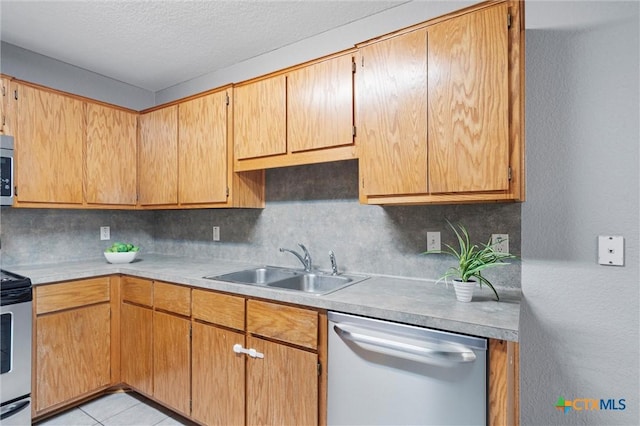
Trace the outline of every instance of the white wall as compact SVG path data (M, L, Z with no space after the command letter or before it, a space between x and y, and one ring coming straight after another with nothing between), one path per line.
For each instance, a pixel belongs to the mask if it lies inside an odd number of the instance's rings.
M155 105L155 94L151 92L68 64L7 43L1 42L0 47L0 72L6 75L78 95L137 110L144 109Z
M594 425L639 424L639 328L640 323L639 242L639 117L640 113L639 80L639 2L592 2L527 3L527 13L532 29L527 31L527 75L526 86L527 200L522 207L522 276L523 302L520 323L521 360L521 419L523 425L589 424ZM625 237L626 264L623 268L597 265L597 235L621 235ZM617 411L571 411L565 414L553 408L558 398L626 399L626 409Z

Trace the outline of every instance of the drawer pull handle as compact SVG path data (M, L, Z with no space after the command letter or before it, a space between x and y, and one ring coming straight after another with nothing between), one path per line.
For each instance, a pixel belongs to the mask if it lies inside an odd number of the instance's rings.
M256 351L256 349L250 348L251 349L246 349L240 344L235 344L233 347L233 351L236 353L241 354L245 354L253 358L264 358L264 354Z

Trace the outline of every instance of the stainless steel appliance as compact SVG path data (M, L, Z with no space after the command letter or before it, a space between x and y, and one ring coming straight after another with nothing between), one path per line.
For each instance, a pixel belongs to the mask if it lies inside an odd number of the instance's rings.
M14 140L12 136L0 135L0 205L12 205L14 197L14 159L13 155L14 151Z
M31 424L31 357L32 335L32 284L30 279L1 269L0 306L0 321L1 325L0 338L1 342L0 353L0 425L4 426L25 425Z
M487 421L487 375L486 339L467 336L401 324L331 312L327 315L329 320L328 365L328 425L485 425Z

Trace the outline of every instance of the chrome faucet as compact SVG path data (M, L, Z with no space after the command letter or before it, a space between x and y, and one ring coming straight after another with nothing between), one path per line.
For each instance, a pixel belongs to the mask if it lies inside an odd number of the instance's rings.
M332 270L332 275L338 275L338 269L336 260L335 255L333 251L329 251L329 256L331 264Z
M304 245L299 243L298 245L303 251L304 257L296 251L285 248L280 248L279 251L282 252L288 252L296 256L300 261L303 264L305 272L310 272L312 268L312 260L310 255L308 251Z

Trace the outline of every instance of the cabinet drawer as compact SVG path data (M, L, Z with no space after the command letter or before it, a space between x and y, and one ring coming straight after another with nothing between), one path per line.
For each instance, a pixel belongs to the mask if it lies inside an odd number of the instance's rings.
M315 311L298 308L266 302L251 300L247 300L247 331L254 334L279 340L308 348L317 349L318 315Z
M239 330L244 330L245 307L243 298L209 291L193 289L193 318Z
M156 281L154 283L154 308L186 316L191 316L191 292L190 288L172 284Z
M55 284L35 287L36 299L36 314L40 314L105 302L110 301L110 281L109 277L100 277L96 278Z
M151 307L153 303L152 281L144 279L126 276L122 278L122 289L121 287L122 300L146 306Z

